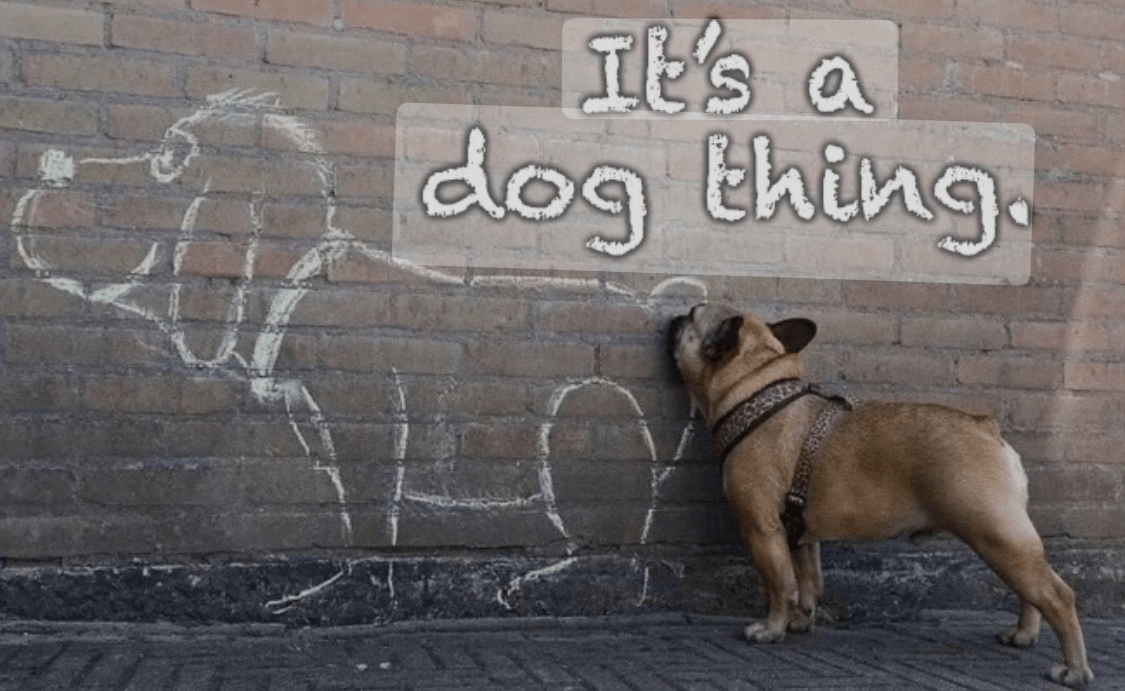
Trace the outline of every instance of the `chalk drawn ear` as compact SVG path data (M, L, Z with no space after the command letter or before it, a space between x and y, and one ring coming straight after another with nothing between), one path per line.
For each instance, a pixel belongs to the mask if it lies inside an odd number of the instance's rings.
M727 318L715 329L703 339L701 351L704 357L712 362L717 362L730 352L737 349L739 341L739 333L744 321L743 316L733 316Z
M787 353L797 353L804 349L817 333L816 324L811 320L800 318L793 318L770 324L769 327L773 333L783 345Z

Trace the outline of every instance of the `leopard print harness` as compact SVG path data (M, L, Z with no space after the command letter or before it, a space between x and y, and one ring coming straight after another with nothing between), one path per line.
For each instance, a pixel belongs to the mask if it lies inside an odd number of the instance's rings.
M856 404L846 397L826 393L814 384L805 384L797 379L788 379L773 383L736 406L719 420L712 429L716 450L723 464L733 448L770 418L796 400L806 395L815 395L824 399L826 403L804 439L791 486L786 495L785 505L780 517L791 549L796 547L806 528L804 512L813 459L820 446L844 411L852 410Z

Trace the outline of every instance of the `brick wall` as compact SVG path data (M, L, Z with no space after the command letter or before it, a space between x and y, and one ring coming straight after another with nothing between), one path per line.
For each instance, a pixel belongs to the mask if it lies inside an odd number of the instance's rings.
M628 549L681 550L734 544L708 443L687 417L687 403L663 355L662 331L670 315L706 293L770 317L802 313L819 321L822 335L809 353L810 375L854 394L945 402L994 413L1029 469L1033 518L1045 537L1125 539L1125 227L1125 14L1117 2L1103 1L701 3L672 0L505 0L455 3L360 0L111 0L104 2L0 2L0 414L0 554L10 564L160 563L310 554L342 559L399 553L515 551L557 557ZM396 110L404 102L559 106L561 25L572 16L890 19L900 26L899 118L1028 123L1036 132L1033 278L1024 286L984 286L760 278L664 282L665 276L426 269L396 261L390 254Z

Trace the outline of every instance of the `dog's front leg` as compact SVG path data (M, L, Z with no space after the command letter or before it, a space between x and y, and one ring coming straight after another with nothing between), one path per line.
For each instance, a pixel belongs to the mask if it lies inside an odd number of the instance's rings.
M784 531L778 525L772 530L759 531L752 529L743 537L764 591L767 596L769 609L766 619L749 625L744 632L746 639L754 643L769 643L781 641L784 637L791 618L798 608L798 589L789 549Z

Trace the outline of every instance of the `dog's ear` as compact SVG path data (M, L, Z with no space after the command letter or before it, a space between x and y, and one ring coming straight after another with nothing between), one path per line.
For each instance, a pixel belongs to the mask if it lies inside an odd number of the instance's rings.
M775 336L783 345L787 353L797 353L806 347L816 334L817 330L815 323L810 320L801 318L793 318L770 324L769 327Z
M743 317L736 315L726 319L714 330L703 339L701 350L704 357L712 362L717 362L727 353L738 348L739 333L744 321Z

